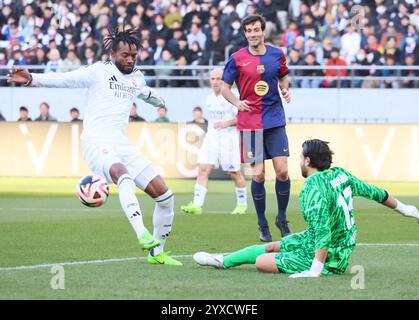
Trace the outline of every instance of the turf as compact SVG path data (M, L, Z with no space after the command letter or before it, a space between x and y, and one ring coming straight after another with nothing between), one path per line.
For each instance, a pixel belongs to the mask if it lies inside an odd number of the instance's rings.
M92 209L84 207L74 197L75 179L0 178L0 299L244 299L419 299L419 278L416 273L419 262L419 226L414 220L402 217L377 204L361 199L355 201L359 245L353 255L347 272L341 276L330 276L317 279L289 279L287 275L260 274L250 265L228 270L216 270L195 265L190 255L197 251L229 252L254 243L259 243L254 210L250 200L249 213L241 216L233 216L229 214L235 203L232 183L228 181L211 181L204 214L200 216L188 216L179 211L179 206L190 201L194 180L168 180L168 185L176 194L176 212L173 230L166 247L185 264L181 267L148 265L145 261L145 254L139 250L135 236L125 216L121 211L115 189L111 188L112 195L104 206ZM406 202L419 206L419 184L409 183L385 183L380 185ZM293 182L288 215L293 232L305 229L305 224L300 214L297 195L302 182ZM65 290L55 290L51 288L51 265L61 263L65 268ZM268 218L273 236L280 237L273 224L276 201L273 192L273 183L269 182L267 186L268 196ZM146 224L151 228L154 203L142 193L138 193ZM352 267L361 265L365 273L365 288L356 290L351 287L355 274L351 273ZM30 269L16 269L20 266L36 266ZM83 262L80 264L65 264L65 262ZM105 261L121 257L120 261Z

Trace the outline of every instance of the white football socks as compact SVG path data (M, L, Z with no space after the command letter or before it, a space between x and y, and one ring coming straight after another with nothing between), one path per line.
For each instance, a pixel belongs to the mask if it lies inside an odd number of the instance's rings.
M200 207L202 207L204 203L207 191L207 188L204 187L198 184L195 184L194 193L194 201L193 199L194 204Z
M238 188L236 187L235 189L236 193L237 205L247 205L247 189L246 187L242 188Z
M167 192L160 196L154 199L156 202L153 218L154 231L153 234L154 238L160 240L160 245L152 249L152 255L155 256L162 252L164 248L165 243L171 231L174 217L174 195L172 191L168 190Z
M117 185L119 192L119 197L121 205L124 211L136 234L138 239L140 239L141 235L147 230L144 225L142 216L139 204L135 192L136 186L132 178L129 174L123 174L118 180Z

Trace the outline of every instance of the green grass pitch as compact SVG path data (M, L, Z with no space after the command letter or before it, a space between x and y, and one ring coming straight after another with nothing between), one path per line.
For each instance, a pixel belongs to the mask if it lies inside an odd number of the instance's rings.
M248 245L259 243L254 209L249 195L249 213L241 216L229 215L235 204L234 190L231 181L210 181L204 215L191 217L180 212L179 207L191 200L194 180L168 180L167 183L176 194L174 227L166 247L185 264L181 267L147 265L145 255L139 248L133 231L120 207L115 188L111 188L111 196L107 203L99 208L84 208L73 194L76 179L0 178L0 299L225 299L419 299L419 225L412 219L405 218L375 203L361 199L355 199L356 218L358 229L358 246L353 255L347 272L341 276L329 276L316 279L289 279L287 275L259 274L253 266L248 265L228 270L219 270L197 266L191 258L195 251L230 252ZM419 183L384 183L380 185L406 202L419 206ZM302 182L293 182L288 215L293 231L301 231L306 227L299 211L298 195ZM273 182L267 182L267 216L274 237L279 239L279 233L273 224L276 203ZM55 264L61 264L64 268L65 289L53 290L50 285L53 275L50 268ZM152 214L154 202L142 193L138 193L147 228L152 229ZM366 283L364 289L352 289L351 284L359 274L350 272L356 266L363 266Z

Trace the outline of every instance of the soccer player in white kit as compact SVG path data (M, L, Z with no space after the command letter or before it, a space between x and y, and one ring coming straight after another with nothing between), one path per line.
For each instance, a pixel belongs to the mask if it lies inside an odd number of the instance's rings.
M42 87L87 88L87 104L83 123L84 127L81 137L81 142L84 159L94 173L104 177L110 182L114 182L118 187L120 203L136 234L142 249L149 250L147 261L152 264L183 265L180 261L175 260L164 251L164 244L171 231L174 215L174 195L146 157L140 154L125 135L125 130L128 123L130 111L133 101L137 97L156 107L164 105L164 101L156 95L155 91L147 86L141 71L135 67L138 52L141 48L140 30L136 29L120 30L116 29L104 40L105 48L110 50L111 61L103 62L98 62L90 66L66 73L30 74L27 69L15 68L10 71L8 82L23 84L27 86ZM156 201L153 217L153 223L154 231L152 236L144 225L141 211L135 192L136 186L143 190Z
M206 106L209 113L208 120L208 129L199 153L198 159L199 169L194 191L194 200L187 205L180 207L185 213L201 214L207 191L209 175L214 167L220 165L223 171L227 171L230 177L234 180L236 193L237 203L235 208L231 214L242 214L246 213L247 207L247 192L245 179L240 170L241 165L238 133L236 129L236 122L237 108L228 102L221 94L221 85L222 69L217 69L211 70L210 77L210 82L213 92L206 99Z

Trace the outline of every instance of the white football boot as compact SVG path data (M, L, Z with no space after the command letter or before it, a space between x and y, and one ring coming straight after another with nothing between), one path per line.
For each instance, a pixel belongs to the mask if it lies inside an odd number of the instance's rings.
M202 266L211 266L217 268L223 268L223 255L221 254L212 254L205 252L198 252L193 255L193 257L194 261L198 264Z

